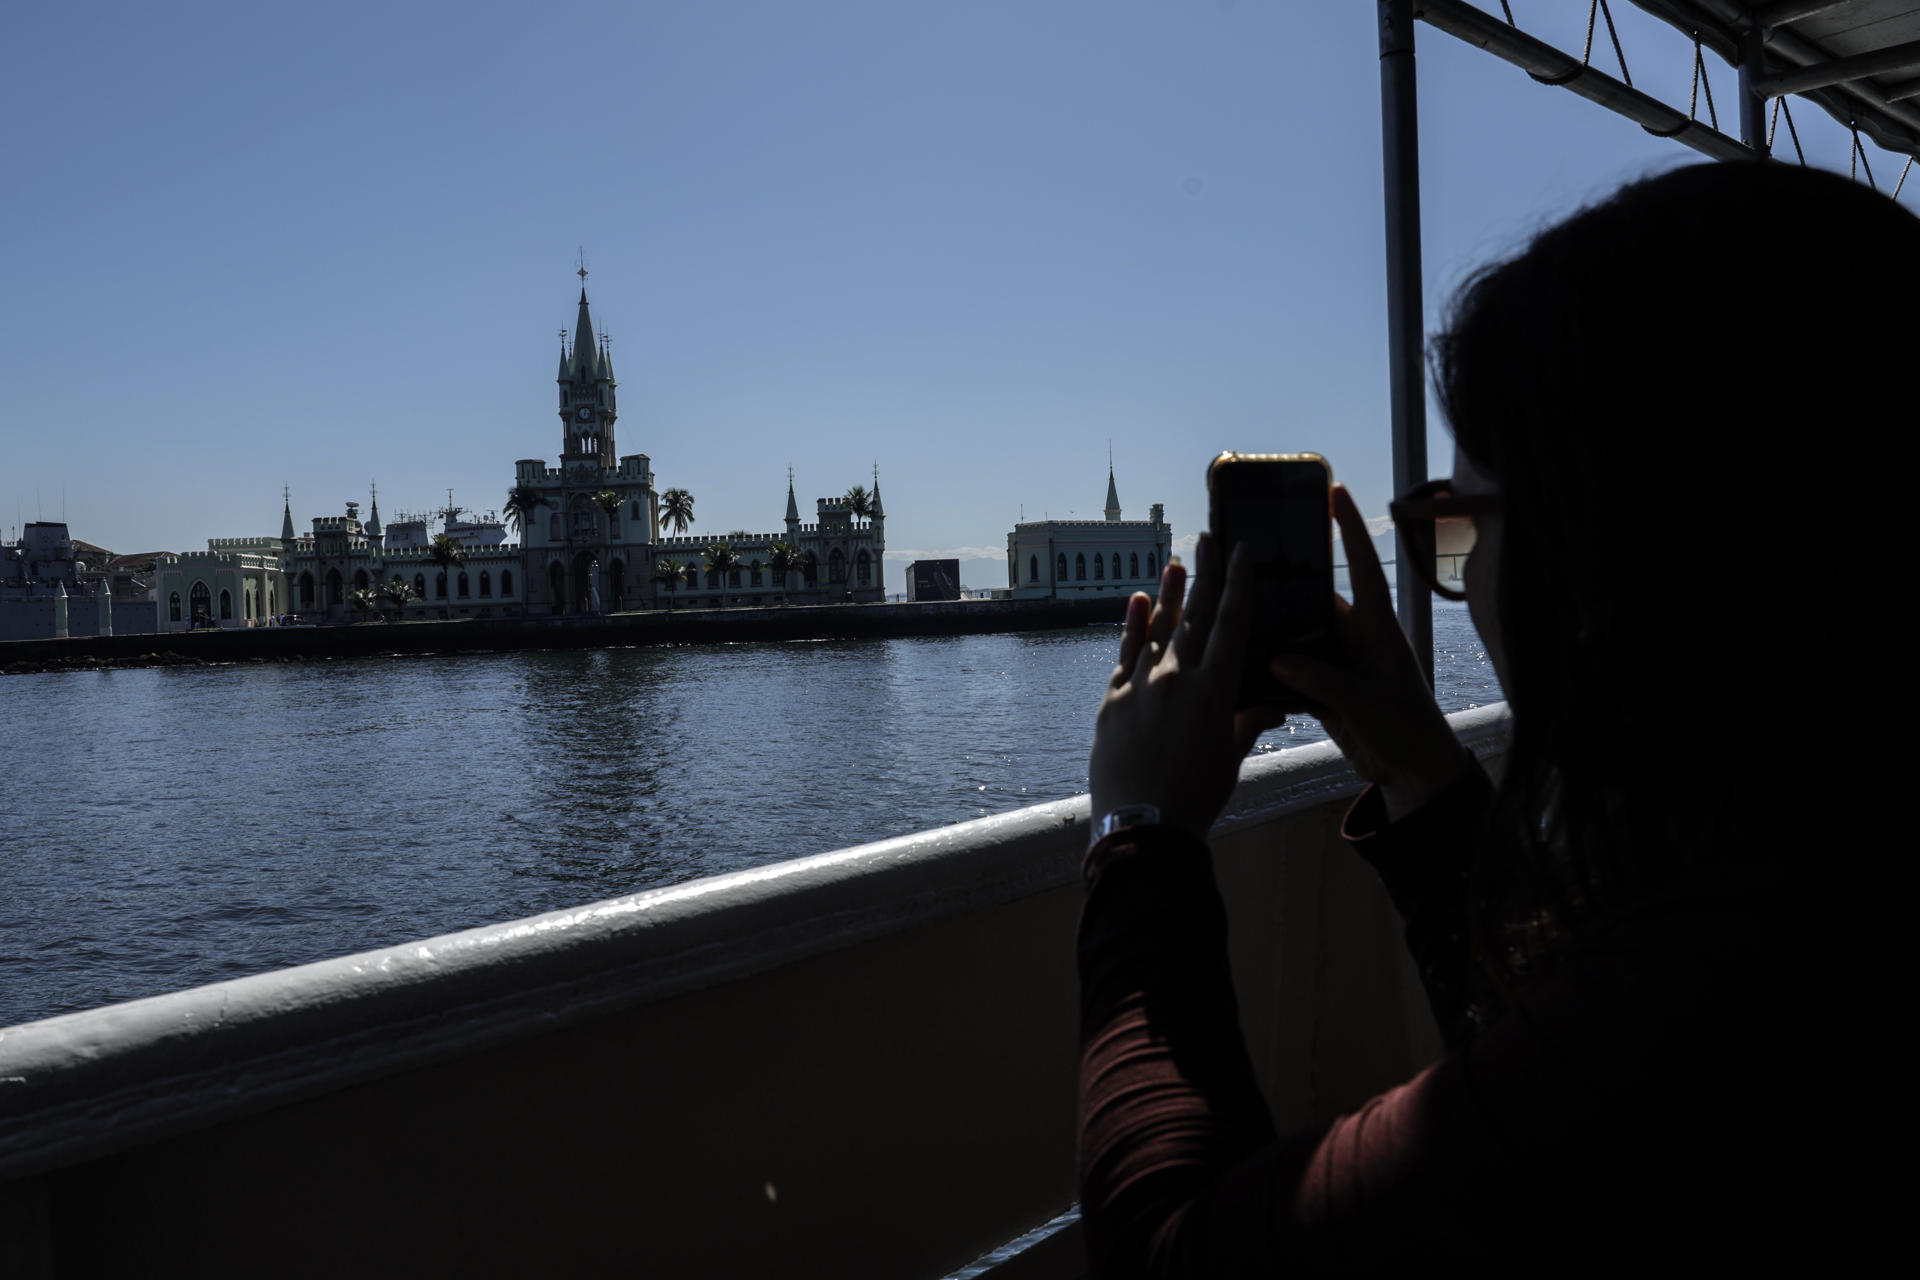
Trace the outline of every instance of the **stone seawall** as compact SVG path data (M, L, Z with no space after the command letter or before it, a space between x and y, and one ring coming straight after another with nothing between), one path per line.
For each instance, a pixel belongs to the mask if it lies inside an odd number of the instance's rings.
M1124 616L1125 598L1116 595L1087 600L990 600L719 609L648 610L591 617L482 619L125 635L0 643L0 674L106 667L316 660L384 655L671 644L708 644L953 635L1027 631L1119 623Z

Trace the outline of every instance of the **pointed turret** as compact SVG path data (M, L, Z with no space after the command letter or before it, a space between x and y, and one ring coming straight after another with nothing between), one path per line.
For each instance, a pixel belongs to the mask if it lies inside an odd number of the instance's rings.
M789 523L797 523L800 519L795 491L790 477L789 489L786 507L785 520Z
M1117 494L1117 490L1113 471L1110 463L1109 482L1104 513L1106 521L1117 522L1122 519L1122 512Z
M587 295L583 284L580 295L577 320L574 335L572 371L576 377L583 375L590 379L599 375L598 345L594 334Z
M370 484L370 498L369 517L363 528L363 532L370 542L372 550L377 554L383 551L383 532L379 519L377 501L377 485Z
M283 512L283 521L280 539L285 544L290 544L294 542L296 537L290 511L290 495L284 499Z
M609 382L616 382L611 359L611 348L610 339L603 338L601 353L601 376Z
M569 354L563 331L560 344L557 381L565 383L570 380Z

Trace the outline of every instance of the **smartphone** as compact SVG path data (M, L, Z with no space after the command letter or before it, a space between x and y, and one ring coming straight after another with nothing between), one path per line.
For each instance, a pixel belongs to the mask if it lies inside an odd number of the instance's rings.
M1333 639L1334 602L1331 487L1333 474L1325 458L1315 453L1251 454L1223 452L1207 468L1211 530L1223 564L1237 544L1251 560L1252 617L1238 706L1270 705L1293 711L1309 711L1312 704L1269 673L1271 657L1287 651L1328 657Z

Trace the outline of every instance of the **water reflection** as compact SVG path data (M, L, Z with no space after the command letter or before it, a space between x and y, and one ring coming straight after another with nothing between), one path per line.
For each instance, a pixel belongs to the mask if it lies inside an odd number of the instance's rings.
M14 776L33 778L33 805L20 805L0 836L9 908L0 914L0 1025L529 914L993 813L1084 791L1087 746L1099 693L1117 655L1116 627L1025 635L548 652L8 677L11 741L35 746L31 761L16 754ZM1500 696L1462 610L1436 610L1438 681L1450 709ZM1268 736L1267 746L1293 745L1322 735L1305 719Z

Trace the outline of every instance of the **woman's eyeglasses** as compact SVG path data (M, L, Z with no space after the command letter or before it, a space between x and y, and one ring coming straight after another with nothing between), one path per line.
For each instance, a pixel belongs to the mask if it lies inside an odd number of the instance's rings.
M1427 481L1391 503L1389 510L1401 536L1404 551L1423 580L1439 597L1456 601L1464 600L1462 569L1477 540L1476 517L1499 513L1502 505L1498 494L1455 495L1451 478Z

